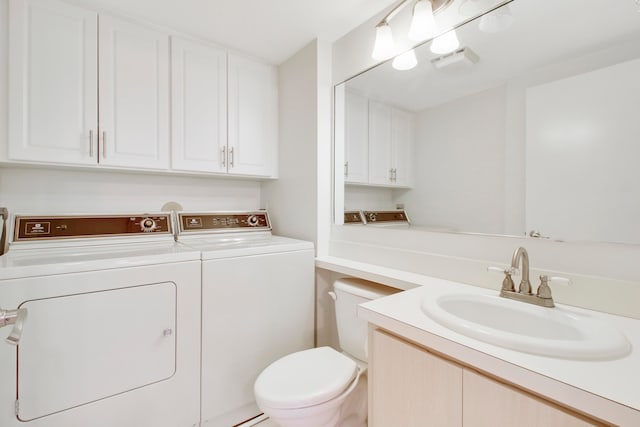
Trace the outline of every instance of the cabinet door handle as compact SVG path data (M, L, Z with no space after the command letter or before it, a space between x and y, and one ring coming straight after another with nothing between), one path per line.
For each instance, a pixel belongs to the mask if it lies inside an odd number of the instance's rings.
M27 315L27 308L19 308L21 309L11 310L0 309L0 328L9 325L14 325L10 334L5 341L9 344L16 346L19 345L22 333L23 325Z
M221 158L221 163L222 167L226 167L226 147L222 147L221 152L222 153Z
M106 142L107 140L106 135L106 131L103 131L102 136L102 157L105 158L107 157L107 153Z
M229 157L230 155L229 164L232 169L234 166L234 149L235 148L231 147L229 149Z
M344 163L344 177L347 178L348 178L348 169L349 171L348 165L349 167L348 161Z
M89 154L90 158L92 158L94 157L94 153L93 134L93 130L89 130L89 140L90 144L89 149Z

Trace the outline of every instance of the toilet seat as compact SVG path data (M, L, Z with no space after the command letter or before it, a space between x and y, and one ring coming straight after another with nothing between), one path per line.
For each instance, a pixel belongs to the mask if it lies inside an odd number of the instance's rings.
M297 409L322 404L340 395L358 378L358 367L352 359L329 347L321 347L290 354L274 362L263 371L255 382L255 393L259 406L277 409Z

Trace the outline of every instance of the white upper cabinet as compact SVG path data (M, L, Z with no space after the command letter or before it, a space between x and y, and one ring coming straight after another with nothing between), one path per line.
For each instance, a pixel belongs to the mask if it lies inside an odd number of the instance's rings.
M166 169L169 165L169 136L168 132L169 84L168 35L54 0L11 0L10 9L10 131L8 159L64 164L96 164L137 168Z
M391 107L372 100L369 104L369 183L376 184L392 184L393 173L390 160L391 150L391 139L392 135L391 128Z
M369 173L368 169L369 165L369 110L368 99L356 93L350 91L346 91L345 96L345 137L344 141L345 149L345 182L350 183L367 183L369 178Z
M9 140L8 159L76 164L95 164L97 160L98 104L97 57L97 36L98 14L54 0L10 0L9 95Z
M99 36L100 108L99 113L100 163L105 165L141 168L166 169L169 167L169 35L101 14Z
M411 184L411 155L413 148L413 115L409 112L401 110L381 102L370 100L358 94L347 91L345 97L344 149L345 153L345 184L408 188Z
M412 175L410 154L413 150L413 137L412 133L413 127L413 116L409 113L405 111L393 108L391 112L391 167L393 170L393 185L406 187L411 185L411 177Z
M57 0L10 0L9 88L9 141L5 160L66 165L87 165L135 169L168 170L263 177L277 177L278 122L278 88L276 67L238 56L228 54L225 50L179 37L123 19L101 14Z
M228 172L235 174L266 176L275 176L277 168L278 132L278 92L277 71L274 67L242 57L229 54L228 94L228 146L226 151Z
M226 172L227 116L227 55L226 51L176 37L171 37L172 82L171 86L172 100L172 168L182 170L208 172Z

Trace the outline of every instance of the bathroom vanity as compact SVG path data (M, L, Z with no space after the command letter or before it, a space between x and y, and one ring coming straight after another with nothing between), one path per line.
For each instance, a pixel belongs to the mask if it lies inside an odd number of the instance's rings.
M424 301L437 300L444 295L494 295L495 291L435 278L425 278L424 286L359 306L359 316L370 323L369 351L370 355L369 392L370 403L369 426L376 427L392 425L417 426L427 420L434 425L451 426L507 426L512 425L539 426L640 425L640 399L634 380L640 373L638 320L564 306L542 310L560 310L614 327L624 335L630 345L617 356L553 357L523 352L488 343L455 331L433 320L424 310ZM523 303L510 301L516 311ZM531 319L523 316L522 323Z

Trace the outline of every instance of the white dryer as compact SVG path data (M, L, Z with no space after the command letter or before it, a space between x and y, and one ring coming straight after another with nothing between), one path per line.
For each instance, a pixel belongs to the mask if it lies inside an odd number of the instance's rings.
M0 344L0 426L7 427L186 427L197 425L199 419L200 309L200 253L175 244L170 214L126 215L55 216L15 216L9 252L0 258L0 325L6 324ZM9 342L4 342L4 336L10 335Z
M268 214L264 211L250 212L182 212L178 214L179 242L201 251L202 265L202 362L201 425L208 427L229 427L260 415L254 396L253 385L260 372L272 362L289 353L310 348L314 346L314 252L313 243L272 235Z

